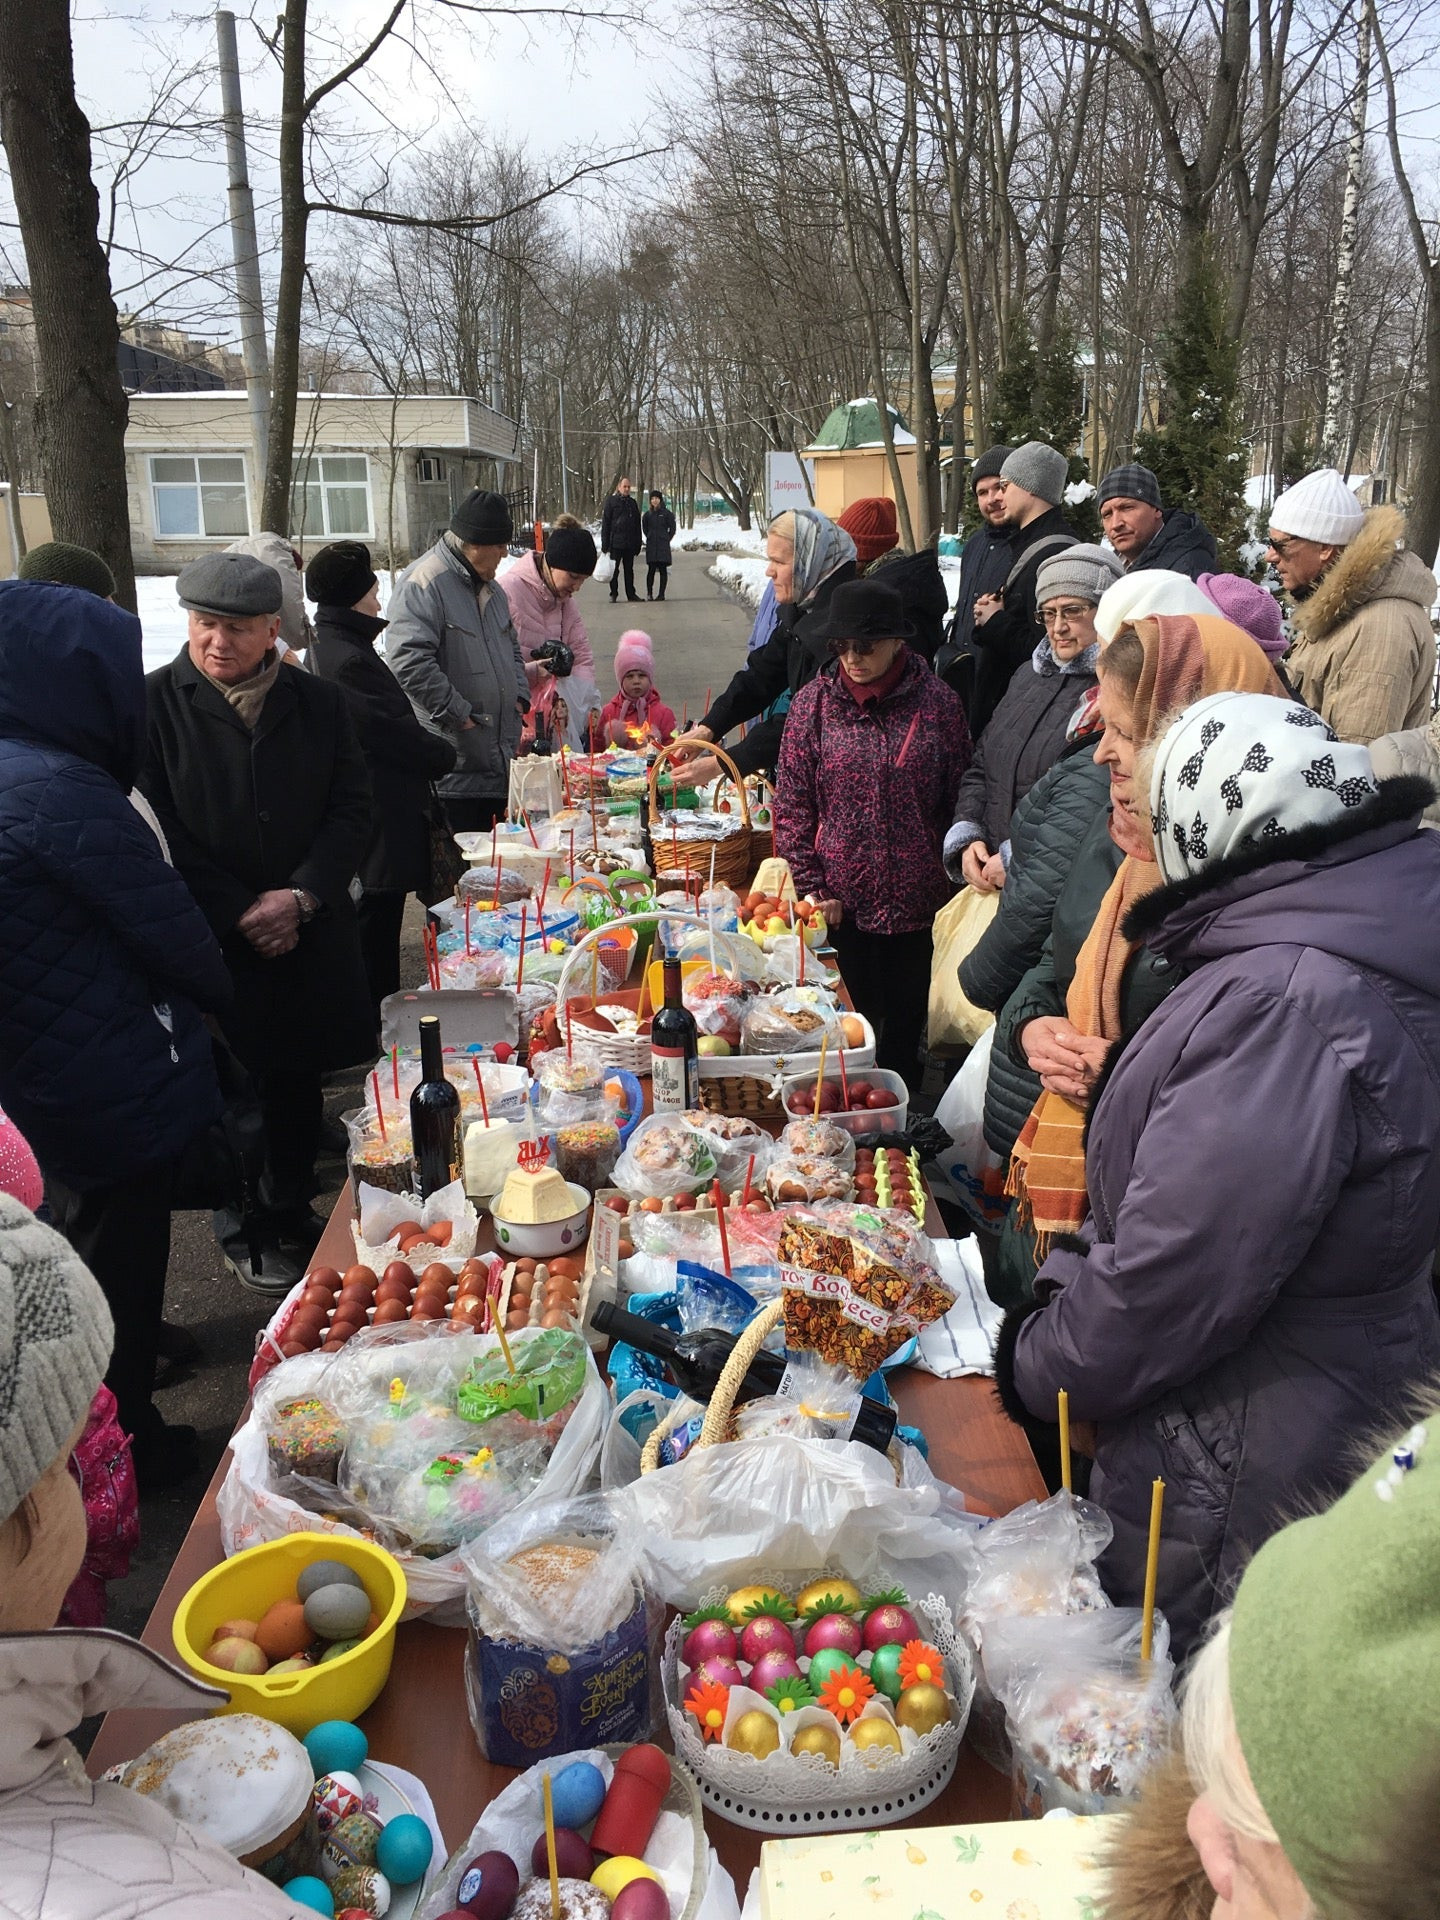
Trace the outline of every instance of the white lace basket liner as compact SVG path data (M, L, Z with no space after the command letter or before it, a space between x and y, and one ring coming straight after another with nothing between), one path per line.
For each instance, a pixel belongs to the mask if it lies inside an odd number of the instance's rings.
M794 1731L803 1723L800 1714L780 1715L781 1749L761 1760L703 1740L692 1715L683 1708L680 1649L687 1631L678 1617L667 1630L662 1661L662 1683L675 1754L696 1778L704 1804L737 1825L777 1834L868 1829L900 1822L937 1799L954 1772L976 1688L971 1652L955 1629L948 1602L929 1593L915 1607L945 1663L946 1687L956 1704L955 1719L921 1738L901 1728L905 1751L898 1755L882 1749L859 1750L844 1744L838 1771L815 1754L791 1755L787 1749ZM793 1582L793 1574L782 1580L757 1582L784 1593ZM723 1590L706 1595L706 1606L724 1602Z

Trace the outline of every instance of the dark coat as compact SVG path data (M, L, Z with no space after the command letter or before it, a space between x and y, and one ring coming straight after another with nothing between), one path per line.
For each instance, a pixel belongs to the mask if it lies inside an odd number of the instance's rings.
M810 648L805 643L806 624L823 611L837 586L856 577L856 563L848 560L823 580L802 610L793 603L781 604L771 637L751 654L724 691L712 703L705 720L717 741L744 721L753 720L783 694L793 695L811 680L828 657L824 647ZM747 734L726 749L742 773L775 770L786 719L783 713L751 726Z
M1247 1558L1288 1516L1326 1504L1349 1482L1355 1446L1388 1423L1440 1360L1440 1321L1430 1275L1440 1215L1440 838L1416 829L1429 787L1399 779L1342 821L1275 838L1140 901L1128 925L1170 964L1192 970L1121 1055L1092 1111L1086 1152L1091 1214L1079 1247L1054 1250L1039 1275L1043 1309L1008 1327L997 1360L1008 1404L1049 1420L1064 1386L1074 1418L1099 1423L1092 1493L1116 1528L1100 1574L1116 1605L1140 1603L1152 1480L1167 1481L1158 1592L1179 1656L1191 1649L1206 1618L1229 1599Z
M607 499L602 513L601 534L601 551L617 557L639 554L642 546L642 520L640 507L634 497L614 492Z
M1127 573L1155 569L1164 569L1183 574L1194 580L1217 569L1217 550L1214 536L1198 517L1181 509L1173 508L1164 511L1162 526L1152 540L1127 567Z
M677 529L675 514L663 506L658 509L651 508L645 512L642 522L646 561L648 565L667 566L672 564L671 543Z
M1044 632L1036 613L1036 580L1041 562L1077 542L1079 537L1065 519L1062 507L1054 507L1012 535L1008 570L1002 583L991 591L1003 592L1003 606L983 625L973 627L972 642L977 661L969 707L970 730L977 744L1016 673L1027 665Z
M906 617L916 631L909 646L929 663L933 662L942 643L944 622L948 609L948 598L937 555L933 548L925 547L912 554L895 549L874 562L867 570L866 577L879 580L899 594Z
M172 1161L221 1111L210 1040L200 1010L219 1011L229 1003L231 986L219 946L182 878L165 861L155 835L127 798L144 748L145 696L139 624L133 616L79 589L17 581L0 584L0 1104L25 1134L45 1171L79 1189L107 1185Z
M1086 693L1097 684L1094 672L1061 672L1051 664L1047 672L1035 672L1032 668L1017 672L1000 702L958 791L955 820L979 826L988 849L994 854L1010 836L1011 819L1018 804L1065 749L1068 727Z
M926 929L952 892L939 851L968 746L959 700L914 652L907 650L899 683L882 698L861 704L840 684L838 663L831 662L798 693L787 715L777 780L774 813L775 849L789 864L798 894L841 901L847 922L868 934L892 935Z
M944 640L933 662L935 669L960 698L968 713L974 690L974 680L978 659L974 645L974 602L980 595L1001 592L1014 560L1013 529L1006 524L996 528L986 521L966 538L963 546L955 611Z
M312 673L336 684L343 694L369 773L373 812L372 836L358 871L365 890L414 891L429 897L431 785L456 765L456 749L449 740L422 725L390 668L373 645L387 623L351 609L320 607L315 616L315 635L306 658Z
M271 689L253 734L184 650L169 665L146 676L150 728L140 786L163 823L175 862L220 940L235 981L236 999L224 1027L239 1057L253 1070L335 1070L373 1053L375 1036L350 886L371 837L371 797L363 756L341 691L308 673L284 667ZM293 886L303 888L322 904L290 952L272 960L260 957L235 923L262 892Z
M1040 954L1007 999L998 1016L986 1102L985 1133L994 1150L1008 1154L1040 1091L1039 1079L1030 1068L1019 1036L1032 1018L1063 1015L1078 956L1123 857L1109 833L1109 807L1102 801L1081 829L1056 900L1047 937ZM1142 948L1131 957L1122 982L1120 1005L1123 1034L1133 1034L1177 983L1175 971ZM1016 1270L1007 1255L1004 1262L1007 1276L1023 1278L1027 1292L1035 1270L1027 1235L1023 1264Z

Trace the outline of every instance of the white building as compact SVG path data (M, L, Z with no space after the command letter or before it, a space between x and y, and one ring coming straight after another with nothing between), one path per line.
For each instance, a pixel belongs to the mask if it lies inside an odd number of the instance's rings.
M298 396L290 536L307 555L336 538L355 538L370 544L377 564L401 566L434 542L460 500L477 485L511 493L522 481L520 429L516 422L463 395L358 396L324 393ZM173 574L190 560L258 530L259 475L253 471L248 400L243 390L131 394L125 453L132 545L137 573Z

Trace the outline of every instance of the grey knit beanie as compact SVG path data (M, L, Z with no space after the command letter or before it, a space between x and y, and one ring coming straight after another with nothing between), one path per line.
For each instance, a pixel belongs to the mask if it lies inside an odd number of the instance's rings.
M1042 560L1036 575L1036 607L1066 593L1096 605L1106 590L1122 577L1124 570L1118 556L1109 550L1095 545L1076 544Z
M41 1223L18 1201L0 1192L0 1522L7 1520L56 1460L87 1412L109 1361L113 1332L111 1317L100 1287L79 1257L59 1234Z
M973 489L981 480L1000 476L1005 462L1014 451L1009 445L996 443L979 455L972 465L970 473L970 482Z
M1149 505L1158 512L1164 509L1158 479L1152 470L1140 463L1127 463L1112 470L1104 476L1097 491L1097 507L1114 498L1130 499Z
M1030 441L1010 453L1005 459L1001 468L1001 477L1054 506L1060 504L1068 476L1068 461L1065 455L1043 441Z

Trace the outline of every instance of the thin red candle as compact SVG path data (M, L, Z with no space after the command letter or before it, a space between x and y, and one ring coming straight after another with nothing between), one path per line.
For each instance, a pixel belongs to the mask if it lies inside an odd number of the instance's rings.
M542 881L542 887L539 895L537 913L543 916L543 909L551 876L551 862L547 860L544 870Z
M522 902L522 912L520 932L520 947L517 971L517 992L523 985L523 977L528 903Z
M497 851L498 819L492 823L492 870L496 869L497 859Z
M398 1076L398 1044L392 1044L391 1053L392 1077L392 1084L394 1096L398 1106L400 1095Z
M742 1204L748 1204L752 1196L752 1182L756 1156L752 1153L749 1157L742 1192Z
M527 811L522 809L522 818L532 842L532 846L538 850L538 841L532 824Z
M468 896L464 908L464 936L465 952L468 959L471 953L471 930L470 926L471 906Z
M567 1000L566 1005L566 1040L567 1060L573 1059L573 1003Z
M473 1057L473 1066L482 1108L482 1116L487 1130L489 1125L488 1105L481 1070L481 1064L478 1057Z
M848 1112L850 1103L844 1045L842 1044L838 1051L838 1055L842 1097L843 1104Z
M723 1271L727 1277L731 1277L731 1264L725 1215L725 1196L718 1177L712 1184L712 1199L717 1211L717 1221L721 1243Z
M387 1141L388 1137L383 1112L378 1074L378 1069L372 1072L372 1088L374 1096L378 1123L382 1142Z

